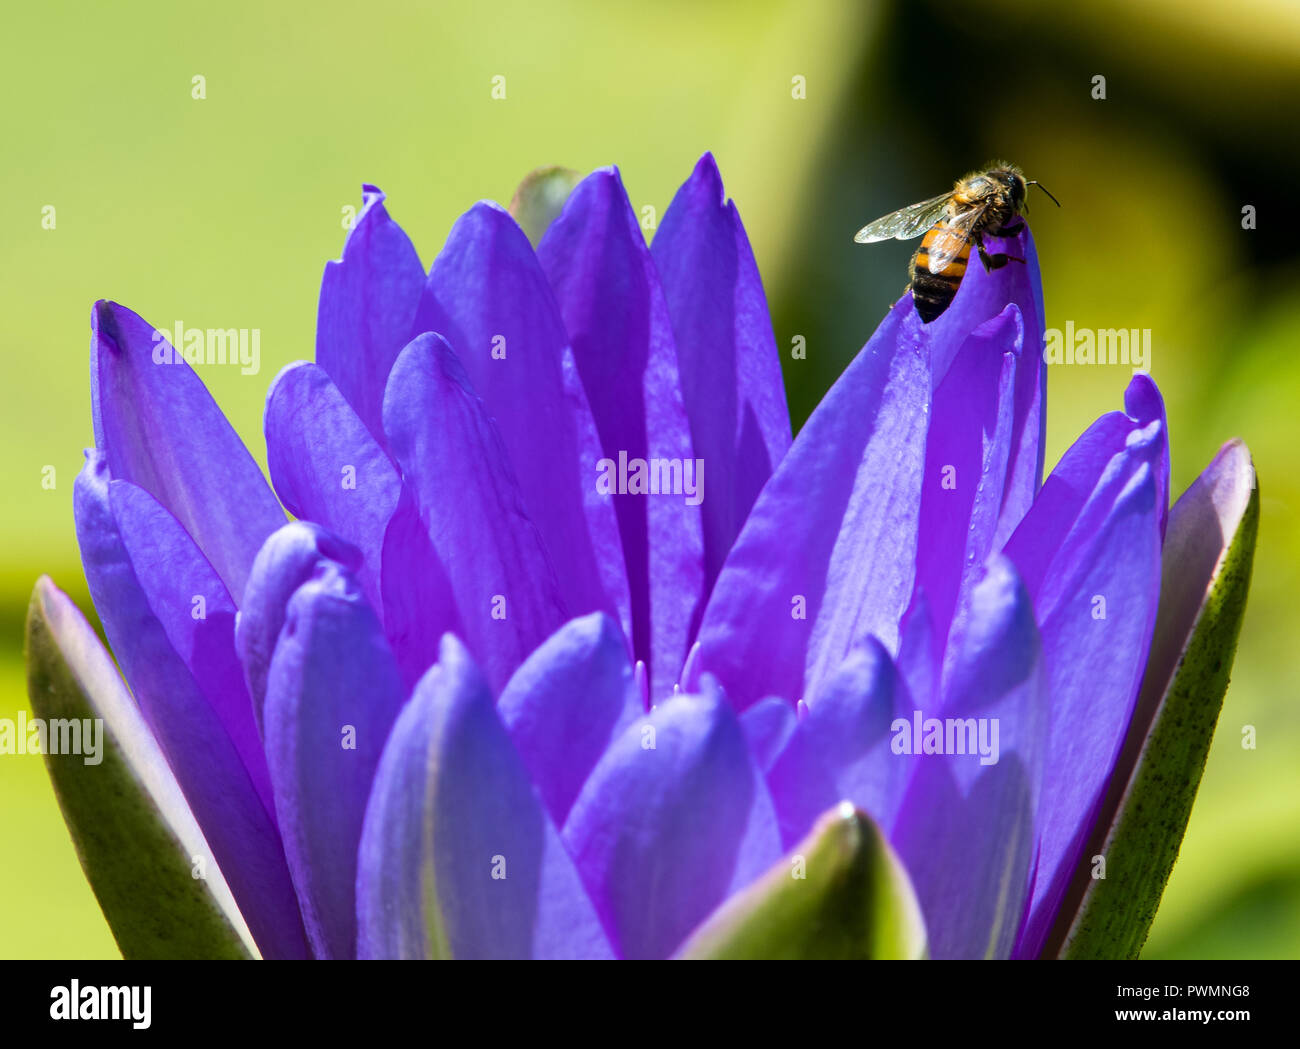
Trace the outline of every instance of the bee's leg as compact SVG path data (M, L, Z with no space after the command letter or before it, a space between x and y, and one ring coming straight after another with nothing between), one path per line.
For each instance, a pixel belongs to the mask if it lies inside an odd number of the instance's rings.
M987 272L1002 268L1011 260L1025 264L1025 259L1003 253L989 254L984 247L981 236L976 236L975 241L979 257Z
M1004 225L1001 229L994 231L993 235L1000 237L1008 237L1016 235L1024 230L1025 226L1024 221L1020 221L1013 224Z

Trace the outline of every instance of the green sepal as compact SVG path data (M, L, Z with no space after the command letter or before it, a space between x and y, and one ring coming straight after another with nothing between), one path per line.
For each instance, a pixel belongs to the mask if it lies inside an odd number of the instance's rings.
M524 231L535 249L550 225L560 214L570 194L583 177L580 173L560 166L549 166L539 168L528 174L519 185L507 209Z
M1248 595L1259 516L1259 493L1248 449L1239 441L1230 441L1171 511L1162 557L1161 596L1149 659L1127 740L1093 834L1044 952L1047 956L1084 959L1136 958L1142 949L1181 845L1225 695Z
M696 929L675 956L684 959L917 959L926 955L926 936L920 907L904 867L872 819L846 801L823 815L805 838L790 853L749 886L732 896Z
M76 606L46 577L39 578L33 591L25 629L28 691L34 717L43 723L48 741L43 757L59 804L84 871L125 959L248 959L257 950L164 757L104 647ZM60 750L78 749L79 753L52 753L57 728Z

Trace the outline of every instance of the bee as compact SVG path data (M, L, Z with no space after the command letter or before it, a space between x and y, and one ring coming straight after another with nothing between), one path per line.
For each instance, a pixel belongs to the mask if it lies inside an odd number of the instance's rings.
M933 322L953 301L965 273L972 242L987 272L998 269L1013 261L1023 263L1025 259L1003 253L987 253L983 241L983 236L1010 237L1024 230L1024 221L1015 221L1026 208L1027 186L1036 184L1059 207L1059 201L1035 180L1027 181L1017 167L1001 162L982 172L974 172L957 181L950 192L904 207L863 227L854 237L856 243L870 243L891 239L906 240L925 235L909 266L914 305L923 323Z

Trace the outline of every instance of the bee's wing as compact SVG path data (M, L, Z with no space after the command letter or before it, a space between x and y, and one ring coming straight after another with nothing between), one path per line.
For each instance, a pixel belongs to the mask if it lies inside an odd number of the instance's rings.
M939 219L953 194L948 192L927 200L912 204L880 218L859 230L853 239L858 243L870 243L891 239L907 240L923 234Z
M928 267L930 273L935 274L942 272L962 251L970 241L971 232L976 226L985 209L985 205L977 205L959 213L948 221L931 242L928 249L929 262Z

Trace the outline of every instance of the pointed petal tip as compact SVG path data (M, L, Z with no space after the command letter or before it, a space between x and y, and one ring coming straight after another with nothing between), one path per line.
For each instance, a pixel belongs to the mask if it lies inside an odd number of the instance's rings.
M500 222L504 220L514 225L514 221L508 208L497 201L489 198L483 198L473 203L465 215Z
M574 617L560 630L581 641L588 647L595 647L612 644L616 642L626 645L621 627L617 621L606 612L598 610L582 616Z
M82 472L100 479L105 483L110 479L107 455L92 445L83 449L83 459Z
M286 377L304 368L320 368L314 362L303 360L297 360L284 365L274 377L268 387L266 399L269 404L276 389Z
M115 305L111 300L99 299L94 302L92 306L91 325L92 331L97 332L108 327L113 321L113 309Z
M81 614L74 601L56 585L48 574L42 574L35 581L28 607L29 633L31 629L31 622L38 617L43 623L47 624L54 635L56 644L65 629L62 625L70 612ZM27 650L24 654L26 660L30 661L33 654Z
M707 188L715 196L718 206L723 207L727 202L724 185L720 170L714 156L711 151L705 151L696 162L689 181L693 183L698 182L702 188Z
M1010 325L1013 333L1003 352L1012 354L1018 358L1023 355L1025 336L1025 322L1022 310L1016 303L1012 302L1006 305L993 321L993 325Z
M92 348L99 347L120 356L147 344L144 335L148 334L147 345L151 352L158 340L167 341L165 332L153 327L146 319L133 310L111 299L98 299L92 306L91 326L92 334Z
M91 327L94 343L115 353L121 353L127 341L122 330L123 323L145 323L141 317L129 309L112 300L100 299L95 302L92 308Z
M593 170L574 187L573 194L594 193L604 197L616 199L620 197L630 200L621 176L621 171L617 165L608 165Z
M474 667L474 662L467 648L457 635L451 632L447 632L442 635L439 644L439 665L455 666L459 668L468 667Z
M29 616L38 613L48 623L59 629L59 625L71 612L83 619L85 618L73 599L56 584L48 574L41 574L34 583L29 608Z
M634 685L640 696L643 709L648 712L653 708L649 692L648 670L645 661L638 659L634 665Z
M266 540L258 556L265 554L268 559L274 556L279 559L292 550L309 552L313 556L337 562L353 572L359 568L362 560L361 551L353 544L315 523L308 521L294 521L286 524Z
M1243 490L1255 489L1258 485L1253 459L1248 446L1242 437L1233 437L1224 443L1198 479L1240 495ZM1244 500L1241 505L1244 511Z
M269 384L263 402L263 417L262 422L263 432L272 460L274 460L274 442L275 405L279 396L283 396L301 376L305 382L313 368L323 372L320 366L311 361L299 360L290 362L280 369ZM295 518L305 516L286 501L284 492L280 491L275 477L274 466L272 464L272 483L281 502Z
M346 566L332 560L318 562L309 576L292 596L286 608L286 626L291 634L296 630L297 624L316 603L336 601L352 603L365 600L355 576Z
M1145 424L1164 417L1164 402L1158 387L1149 374L1142 372L1134 374L1125 392L1124 399L1126 413L1140 423Z
M696 641L689 651L680 675L680 683L685 690L693 690L702 686L699 664L702 647L700 642ZM716 679L711 675L705 675L711 681L716 685Z
M727 694L717 677L711 673L704 671L698 673L696 687L692 688L683 682L682 689L682 694L705 700L711 704L726 705L727 701Z
M337 562L350 571L358 571L362 562L362 551L317 525L306 521L293 521L283 526L266 539L255 557L247 585L242 595L234 628L236 652L243 668L257 722L261 728L270 665L295 592L316 575L322 560Z
M534 235L538 239L560 213L578 179L577 173L561 169L558 182L530 186L527 178L516 190L508 207L488 197L478 200L458 218L447 242L449 246L463 238L474 239L523 234L535 247ZM573 176L565 182L565 176Z

